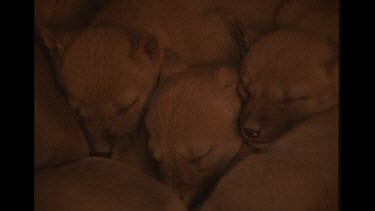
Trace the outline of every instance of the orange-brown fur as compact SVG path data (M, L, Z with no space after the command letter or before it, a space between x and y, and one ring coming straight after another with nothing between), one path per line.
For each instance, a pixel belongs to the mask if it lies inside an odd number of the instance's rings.
M237 130L237 118L240 107L240 101L235 90L238 80L236 70L225 67L218 68L202 67L179 74L174 75L161 84L154 97L146 116L146 125L149 136L149 148L154 157L158 162L162 180L173 187L186 203L191 205L201 197L203 193L218 177L238 151L242 142Z
M35 62L35 84L34 113L35 117L34 122L35 140L35 167L39 168L56 165L60 163L65 163L89 156L89 150L85 139L78 122L74 118L74 114L64 98L55 81L52 68L48 57L43 46L39 43L34 44Z
M101 211L106 210L113 211L186 211L187 209L178 197L171 189L164 185L121 162L102 158L87 158L69 165L54 168L44 169L35 173L35 209L41 211L52 211L80 210Z
M185 62L189 65L193 65L211 63L235 63L239 60L237 47L232 37L231 18L227 17L224 13L213 11L203 2L198 1L170 0L130 0L126 1L122 0L113 0L106 5L98 14L92 24L103 23L109 23L123 26L126 25L137 29L138 30L154 34L158 39L163 48L170 48L176 51Z
M241 114L241 127L243 134L251 144L260 146L271 141L281 134L296 123L312 114L322 111L338 104L338 68L337 53L328 42L302 31L294 30L281 29L272 32L262 38L250 48L248 55L244 59L241 71L241 84L240 89L244 103L243 110Z
M337 211L339 203L338 196L338 108L336 107L315 115L301 123L278 139L276 144L273 145L269 153L257 154L252 154L242 161L223 177L208 200L203 204L202 211L225 211L229 210L244 211L252 210L263 211L299 211L303 210L314 211L318 210L323 211Z
M143 111L149 95L156 83L160 64L160 49L157 41L151 34L137 33L126 28L107 26L95 26L84 30L72 38L62 47L57 68L57 76L69 99L71 105L84 123L89 135L95 151L101 153L110 152L113 144L118 141L131 141L128 136L137 132Z

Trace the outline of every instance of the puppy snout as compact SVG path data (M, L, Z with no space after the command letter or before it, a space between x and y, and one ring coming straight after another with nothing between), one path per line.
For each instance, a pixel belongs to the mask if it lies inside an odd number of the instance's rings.
M261 129L259 123L252 121L245 121L243 125L242 126L242 130L243 134L246 138L255 139L259 137L261 133Z
M251 138L255 138L259 137L260 134L260 130L256 130L251 128L244 128L244 132L247 137Z

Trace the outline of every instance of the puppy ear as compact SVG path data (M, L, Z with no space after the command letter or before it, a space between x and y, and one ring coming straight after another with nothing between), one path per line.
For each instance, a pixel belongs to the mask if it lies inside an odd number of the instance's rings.
M42 25L38 25L36 28L36 34L38 38L42 45L43 45L48 49L49 55L55 65L58 64L61 60L66 49L66 47L71 41L74 36L77 32L76 31L68 32L53 32L49 29L46 27Z
M153 62L159 62L161 59L161 49L159 43L157 39L153 34L147 33L139 33L139 38L137 42L135 53L137 57L144 57L144 55Z
M58 41L57 36L44 26L43 25L39 25L36 29L38 31L36 32L39 37L39 39L46 48L49 49L50 52L60 52L62 48L62 46L60 42Z
M215 77L223 89L227 89L236 88L237 85L239 80L238 76L238 72L236 69L228 67L220 67L215 73Z
M252 45L261 37L271 31L272 31L272 28L267 27L251 26L244 25L242 22L237 19L233 18L231 18L232 22L232 36L235 41L236 41L239 48L241 58L242 58L247 55Z

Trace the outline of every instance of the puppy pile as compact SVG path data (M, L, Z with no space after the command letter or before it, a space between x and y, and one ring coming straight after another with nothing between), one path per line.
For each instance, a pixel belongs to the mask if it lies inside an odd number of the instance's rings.
M230 210L266 210L338 210L338 56L338 0L195 0L150 0L66 1L58 0L45 2L36 0L36 32L48 53L48 57L57 83L80 123L92 156L120 161L167 186L181 199L189 210L219 211Z

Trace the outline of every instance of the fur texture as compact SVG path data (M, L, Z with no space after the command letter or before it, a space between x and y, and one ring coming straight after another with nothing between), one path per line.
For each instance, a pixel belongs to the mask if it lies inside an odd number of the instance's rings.
M174 75L164 82L156 92L146 116L146 125L149 135L149 148L153 156L158 162L162 180L173 188L187 204L192 205L197 200L201 199L202 195L218 177L238 151L242 142L237 129L237 118L240 107L240 101L235 90L238 80L236 70L226 67L216 68L204 67Z
M246 159L242 161L221 179L215 190L208 200L203 204L202 211L224 211L229 210L246 211L250 210L265 211L313 211L317 210L328 211L333 211L338 210L338 160L339 156L338 151L338 111L337 107L315 115L286 133L277 140L277 144L273 145L270 153L258 154L249 155Z
M56 83L50 62L43 47L39 44L34 44L35 62L35 84L34 113L35 117L34 121L35 141L35 168L41 168L69 162L89 156L89 150L85 139L78 122L74 117L74 115Z
M88 158L72 164L56 168L46 169L35 173L35 209L42 211L57 210L55 211L78 210L104 211L102 210L115 211L186 211L187 209L179 198L167 187L153 179L146 176L138 171L134 170L125 164L120 162L101 158Z
M162 48L170 48L174 50L179 54L183 61L190 65L213 63L228 63L233 64L239 61L237 46L232 36L231 20L227 18L225 14L206 9L204 3L199 1L169 0L130 0L126 1L122 0L113 0L104 7L95 18L92 24L109 23L123 26L126 25L141 31L147 32L155 35L158 39Z
M96 153L110 153L112 146L117 142L132 142L131 136L137 132L146 102L151 91L155 88L161 61L160 50L157 39L152 35L145 33L139 33L127 28L100 25L87 28L77 33L67 34L62 41L52 40L51 48L56 54L57 77L78 117L82 120L88 133L93 148ZM62 46L57 48L54 46Z
M252 47L243 62L241 70L241 85L239 88L243 101L243 107L241 115L241 127L242 133L249 143L259 147L272 141L285 131L301 120L313 114L327 109L338 104L338 67L337 54L329 44L325 40L319 39L303 31L281 29L274 31L263 37Z

